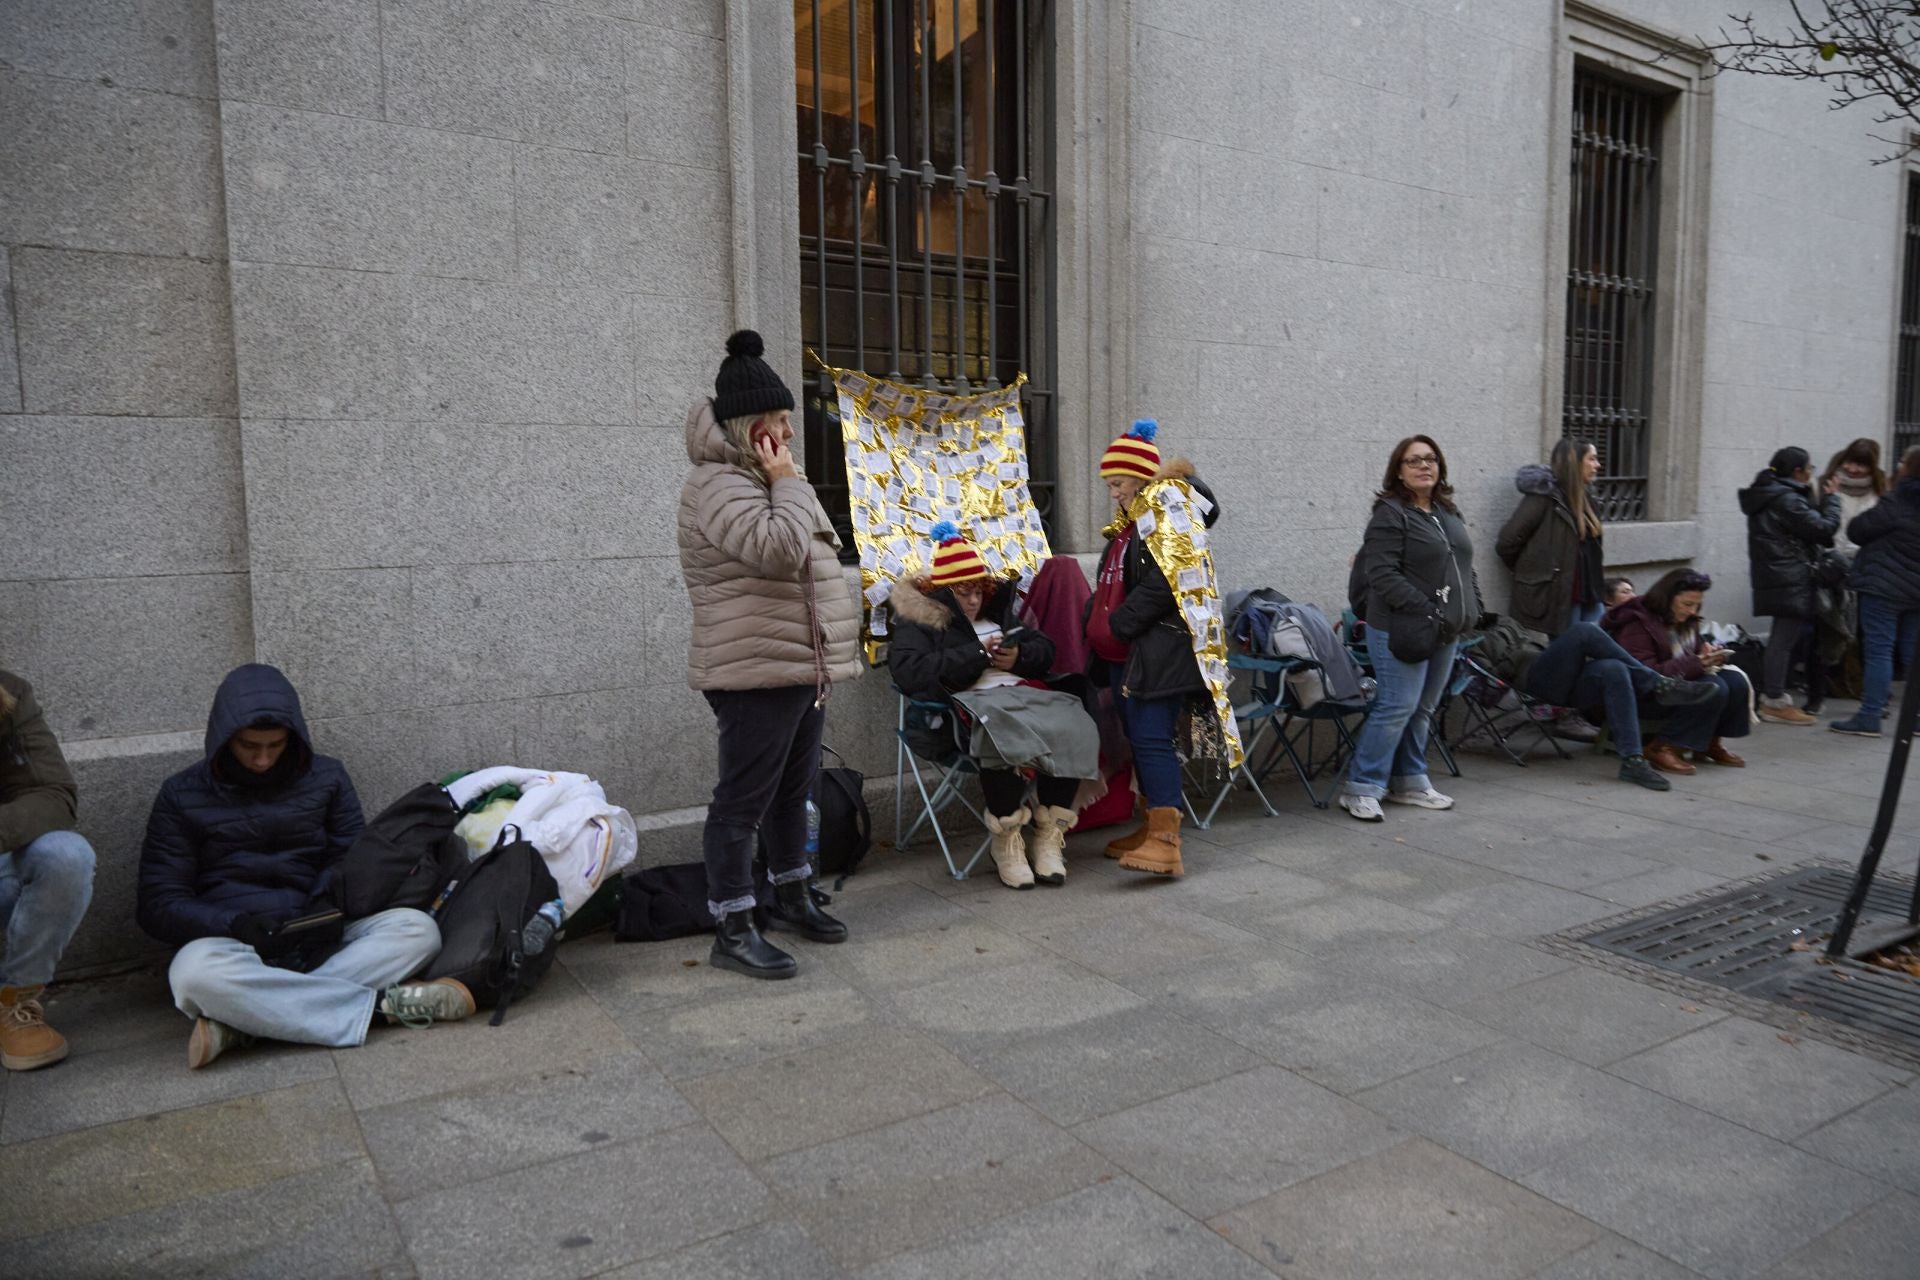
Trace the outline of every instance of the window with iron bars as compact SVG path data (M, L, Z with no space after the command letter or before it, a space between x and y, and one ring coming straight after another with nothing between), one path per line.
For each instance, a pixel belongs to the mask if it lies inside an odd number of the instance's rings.
M1032 496L1050 525L1054 484L1054 406L1049 364L1051 291L1043 288L1051 233L1046 112L1034 108L1050 99L1050 16L1046 0L795 0L803 339L828 364L961 393L1004 386L1022 371ZM810 376L803 406L807 473L852 554L847 483L836 397L828 376Z
M1575 72L1572 120L1570 211L1562 430L1565 436L1597 445L1603 466L1590 491L1599 515L1608 522L1648 519L1648 505L1659 183L1661 96L1641 92L1582 67Z
M1920 444L1920 173L1910 173L1907 182L1905 245L1901 307L1897 337L1897 371L1893 431L1893 460L1897 462L1906 449Z

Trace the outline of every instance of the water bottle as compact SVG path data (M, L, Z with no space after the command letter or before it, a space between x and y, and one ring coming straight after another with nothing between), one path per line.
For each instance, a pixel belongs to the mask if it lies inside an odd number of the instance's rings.
M564 918L564 904L562 899L557 898L542 905L532 920L524 927L522 941L522 954L529 957L540 955L559 929Z
M818 869L819 838L821 826L821 815L810 791L805 803L806 823L805 851L809 866L817 873Z

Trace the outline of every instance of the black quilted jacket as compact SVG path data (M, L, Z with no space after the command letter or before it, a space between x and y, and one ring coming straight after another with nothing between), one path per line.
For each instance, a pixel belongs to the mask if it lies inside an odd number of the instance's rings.
M175 947L201 937L228 935L236 917L254 912L285 919L301 913L364 823L360 804L344 766L335 758L314 754L296 690L276 667L250 663L229 673L216 694L209 719L203 760L166 779L153 806L140 859L137 915L142 929ZM225 748L235 732L264 724L287 728L293 736L285 757L270 775L255 777L239 767Z
M1849 583L1857 593L1884 598L1898 610L1920 609L1920 478L1902 480L1894 491L1850 523L1847 536L1859 545Z

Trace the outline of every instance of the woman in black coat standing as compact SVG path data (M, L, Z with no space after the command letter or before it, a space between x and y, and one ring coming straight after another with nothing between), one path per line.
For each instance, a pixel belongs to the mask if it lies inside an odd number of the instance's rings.
M1860 709L1853 717L1829 725L1836 732L1869 737L1881 737L1881 719L1886 709L1897 654L1903 658L1911 674L1920 640L1920 445L1905 451L1892 493L1848 524L1847 537L1859 547L1849 581L1859 598L1864 677Z
M1739 503L1748 521L1748 541L1754 613L1774 619L1765 650L1759 715L1763 719L1783 724L1810 725L1816 718L1794 706L1786 692L1786 682L1795 647L1817 617L1815 560L1820 550L1832 546L1840 523L1840 502L1831 479L1816 499L1809 453L1800 447L1781 448L1749 487L1739 491Z

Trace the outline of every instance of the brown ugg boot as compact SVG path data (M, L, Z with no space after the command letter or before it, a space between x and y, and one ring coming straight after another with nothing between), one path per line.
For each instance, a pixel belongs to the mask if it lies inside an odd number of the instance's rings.
M1181 841L1179 831L1183 812L1179 807L1149 808L1147 815L1146 837L1140 847L1124 855L1118 863L1122 868L1178 877L1184 873L1181 857Z
M1147 811L1144 796L1136 796L1135 815L1140 824L1133 832L1110 841L1105 848L1105 857L1116 859L1141 847L1148 835L1146 816Z
M46 1066L60 1061L68 1055L68 1044L61 1035L46 1024L39 997L44 988L36 985L0 988L0 1065L9 1070L24 1071Z

